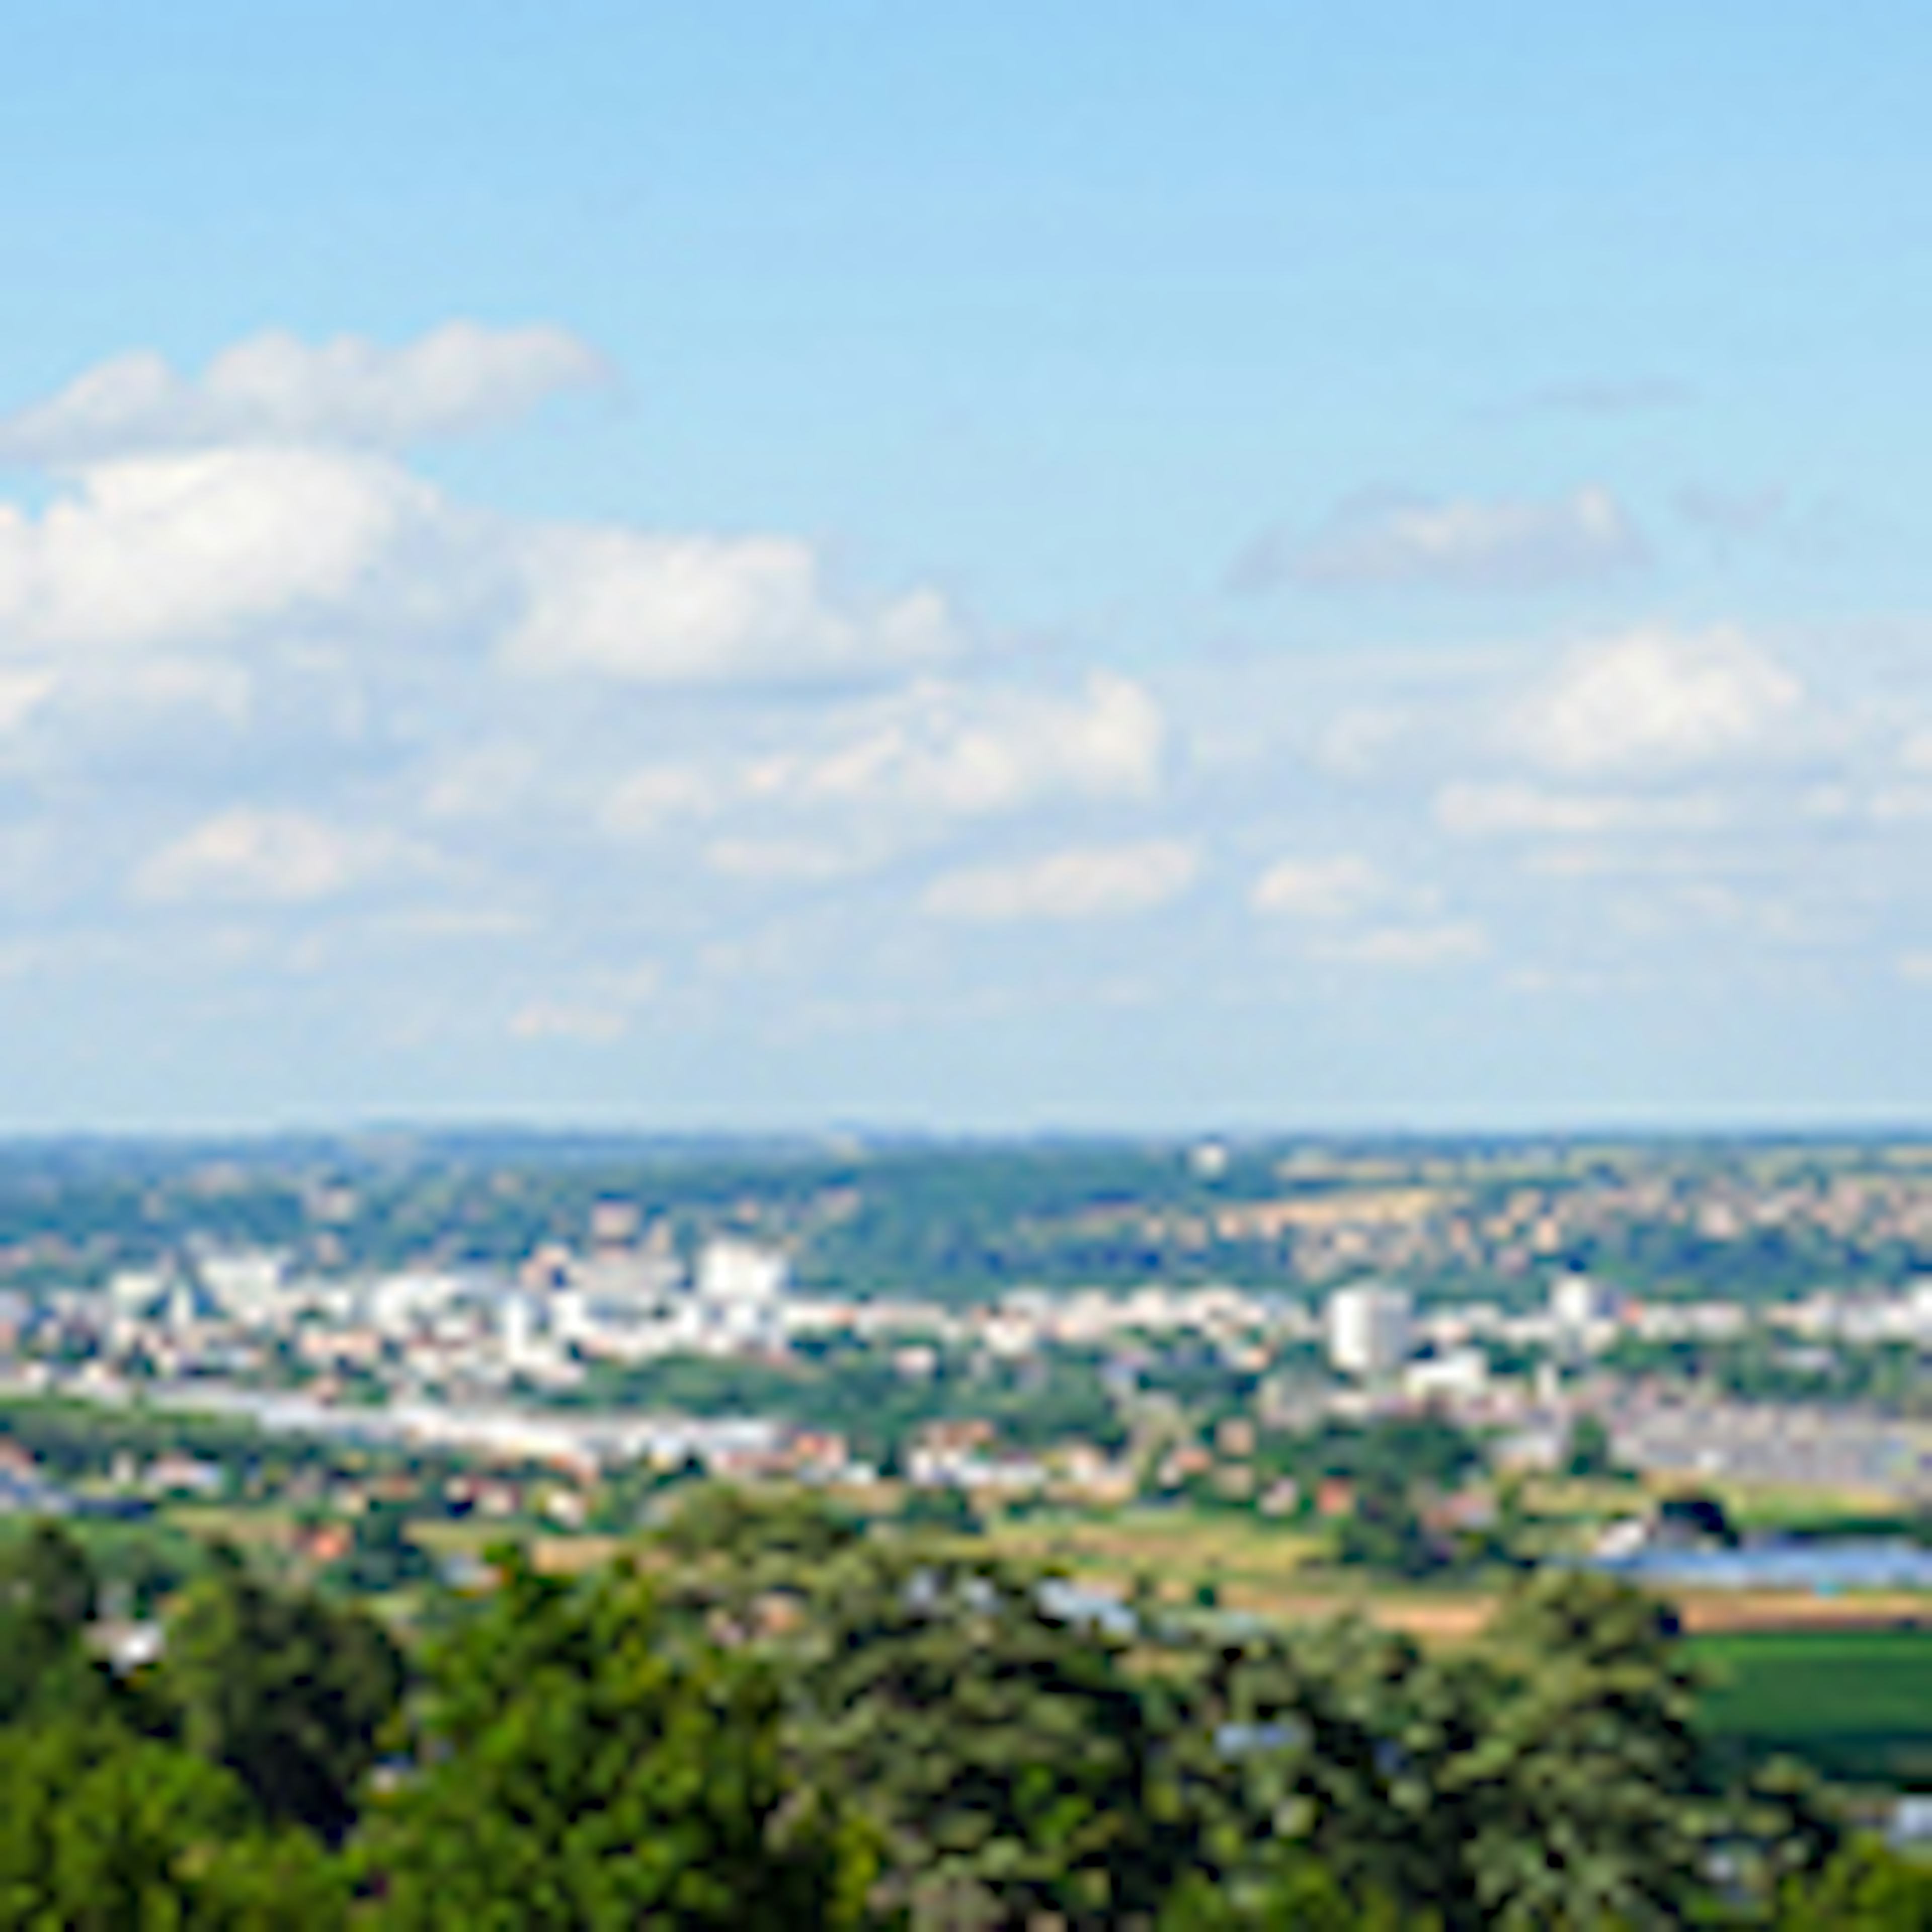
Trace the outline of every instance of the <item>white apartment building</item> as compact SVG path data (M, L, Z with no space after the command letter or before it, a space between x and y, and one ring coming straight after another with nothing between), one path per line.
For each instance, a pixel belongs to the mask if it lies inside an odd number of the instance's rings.
M742 1305L768 1304L782 1298L789 1286L789 1262L785 1254L776 1249L727 1237L708 1240L699 1253L695 1289L700 1300L712 1304Z
M1336 1291L1328 1304L1328 1346L1330 1360L1336 1368L1362 1381L1379 1380L1394 1374L1409 1357L1412 1343L1412 1304L1407 1292L1377 1283L1358 1283Z

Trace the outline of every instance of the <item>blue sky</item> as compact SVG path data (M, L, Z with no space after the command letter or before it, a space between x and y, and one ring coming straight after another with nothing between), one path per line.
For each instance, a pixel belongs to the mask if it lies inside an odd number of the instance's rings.
M0 92L0 1126L235 1125L484 1114L677 1126L1198 1126L1923 1120L1932 1007L1932 452L1921 430L1932 321L1932 148L1918 97L1932 26L1906 6L1010 6L82 4L13 20Z

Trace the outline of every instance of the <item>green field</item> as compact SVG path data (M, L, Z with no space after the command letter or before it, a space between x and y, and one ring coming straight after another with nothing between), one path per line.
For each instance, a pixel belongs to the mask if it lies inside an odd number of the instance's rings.
M1711 1681L1701 1704L1705 1726L1726 1747L1748 1756L1780 1751L1802 1758L1832 1780L1932 1788L1932 1628L1738 1633L1695 1639L1693 1653Z

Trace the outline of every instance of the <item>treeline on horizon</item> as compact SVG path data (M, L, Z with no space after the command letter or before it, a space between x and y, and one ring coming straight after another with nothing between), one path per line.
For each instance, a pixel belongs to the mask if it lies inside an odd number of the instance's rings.
M98 1659L97 1585L84 1553L57 1525L40 1525L0 1552L0 1926L114 1932L187 1929L701 1928L1220 1932L1271 1928L1638 1928L1689 1924L1900 1932L1932 1927L1932 1874L1849 1828L1823 1791L1786 1763L1726 1772L1695 1727L1693 1677L1668 1606L1600 1575L1550 1572L1521 1581L1480 1640L1434 1652L1356 1620L1277 1629L1164 1611L1148 1592L1111 1614L1034 1570L954 1538L863 1529L813 1496L702 1488L626 1558L577 1577L545 1574L514 1547L494 1551L490 1588L426 1596L406 1645L360 1607L267 1583L226 1549L169 1606L161 1658L118 1672Z
M1703 1180L1865 1171L1917 1174L1928 1166L1923 1143L1843 1138L1258 1137L1230 1141L1223 1167L1197 1172L1184 1141L1137 1137L679 1138L481 1130L214 1140L0 1142L0 1262L7 1285L31 1288L98 1283L119 1265L146 1264L207 1243L267 1246L334 1268L514 1264L546 1241L582 1242L595 1204L624 1199L691 1244L727 1228L785 1246L802 1286L833 1293L902 1294L965 1306L1022 1285L1060 1287L1215 1282L1306 1292L1281 1242L1216 1232L1215 1210L1243 1202L1448 1178L1478 1214L1503 1204L1525 1182L1558 1192L1658 1174L1685 1187ZM1922 1243L1838 1234L1818 1225L1772 1226L1716 1240L1678 1216L1640 1216L1576 1234L1544 1268L1579 1268L1648 1294L1709 1293L1760 1300L1833 1280L1895 1286L1927 1262ZM1534 1298L1541 1282L1445 1252L1396 1271L1420 1294Z

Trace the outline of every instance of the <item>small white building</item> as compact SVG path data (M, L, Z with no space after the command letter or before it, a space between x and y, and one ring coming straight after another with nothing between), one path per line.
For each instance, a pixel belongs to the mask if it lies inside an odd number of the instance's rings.
M710 1304L766 1305L782 1298L789 1284L789 1262L782 1250L737 1239L720 1238L707 1241L699 1253L695 1288L699 1299Z
M1472 1398L1483 1394L1489 1384L1489 1361L1486 1352L1479 1348L1470 1347L1453 1350L1408 1364L1402 1372L1403 1393L1416 1400Z
M201 1282L221 1311L232 1318L244 1323L266 1322L280 1312L286 1276L286 1258L277 1252L262 1249L210 1251L198 1256L194 1266Z
M115 1271L106 1284L107 1297L114 1315L124 1321L147 1319L164 1304L178 1280L171 1268L126 1268Z

